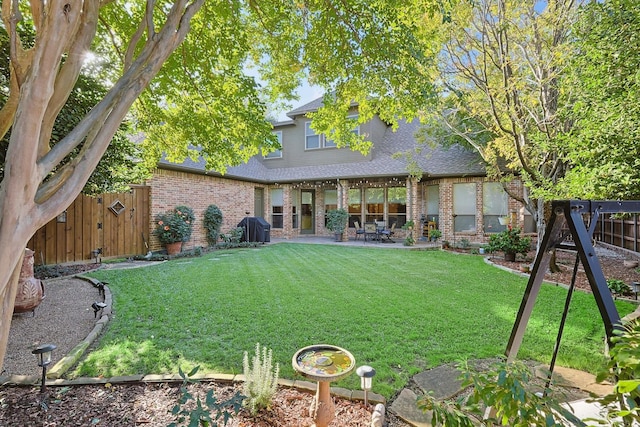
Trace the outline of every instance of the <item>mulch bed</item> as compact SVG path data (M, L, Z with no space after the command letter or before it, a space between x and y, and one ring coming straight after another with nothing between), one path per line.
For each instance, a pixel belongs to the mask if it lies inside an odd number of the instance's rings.
M638 260L638 255L627 253L618 252L614 250L601 248L596 248L598 259L606 279L617 279L621 280L627 284L634 282L640 282L640 272L639 268L627 267L623 264L625 260ZM556 250L557 264L561 271L556 273L547 272L545 275L545 280L554 283L570 285L575 261L575 253L563 250ZM505 261L501 255L497 254L491 256L490 261L497 264L520 272L522 266L531 266L535 259L535 252L531 252L525 257L519 254L515 262L511 262ZM581 264L578 266L578 272L576 276L576 288L588 291L592 291L587 277ZM629 298L633 298L636 296L629 294L625 296Z

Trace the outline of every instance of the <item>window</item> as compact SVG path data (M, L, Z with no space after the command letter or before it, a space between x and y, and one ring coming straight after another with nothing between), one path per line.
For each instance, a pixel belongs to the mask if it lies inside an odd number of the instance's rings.
M316 134L314 130L311 127L311 121L307 121L309 122L305 122L305 149L309 150L313 149L328 148L334 148L338 145L332 140L327 139L324 134ZM356 135L360 135L360 128L358 125L352 132ZM347 118L353 120L357 119L358 115L352 115Z
M311 122L309 121L305 123L305 149L316 149L321 148L321 135L316 134L314 130L311 127Z
M269 153L264 156L265 159L282 158L282 131L276 131L278 132L274 132L277 137L279 143L281 148L276 150Z
M533 216L531 214L527 209L523 207L522 209L524 213L524 225L523 232L526 233L536 233L537 231L537 226Z
M354 221L358 221L360 226L363 227L362 220L362 197L360 189L349 189L348 194L348 201L349 223L349 227L355 227Z
M476 232L476 183L457 183L453 185L453 198L454 232L467 232L471 233Z
M291 192L292 218L292 228L297 230L298 226L298 210L297 210L299 203L299 191L295 190Z
M333 148L337 147L337 144L332 140L326 139L323 134L323 144L324 148ZM359 125L354 129L351 131L357 136L361 135L360 134L360 129ZM356 120L358 117L358 115L351 115L347 117L350 120Z
M406 193L407 191L405 187L393 187L387 189L387 199L388 227L391 227L393 223L396 223L396 227L402 227L406 221Z
M282 229L283 227L283 189L270 189L271 209L271 219L272 227Z
M384 188L365 188L366 213L365 220L366 222L383 221L384 219Z
M439 222L439 185L429 185L425 188L427 189L426 202L426 220L427 222L431 221L436 223L436 227Z
M504 231L507 227L506 223L501 223L501 218L504 218L508 216L508 196L499 182L485 182L483 185L483 210L484 232L487 233L492 233Z
M326 190L324 191L324 195L325 201L324 199L325 207L325 228L327 225L327 215L330 210L338 209L337 208L337 190Z

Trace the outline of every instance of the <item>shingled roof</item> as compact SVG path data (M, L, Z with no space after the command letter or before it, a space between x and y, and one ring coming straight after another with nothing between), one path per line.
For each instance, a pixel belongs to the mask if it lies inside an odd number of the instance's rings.
M418 144L414 135L420 126L417 120L409 123L401 122L396 132L388 127L381 143L374 143L370 160L356 162L268 169L254 156L247 163L228 168L225 177L263 183L281 183L313 180L371 178L409 175L407 156L398 154L411 154L426 177L481 176L486 174L484 163L478 153L456 145L450 148L422 146L420 154L415 151ZM187 159L179 165L163 160L159 164L160 168L174 169L203 174L221 175L217 172L206 170L204 159L197 162ZM322 105L321 97L288 113L288 117L294 117L316 109Z

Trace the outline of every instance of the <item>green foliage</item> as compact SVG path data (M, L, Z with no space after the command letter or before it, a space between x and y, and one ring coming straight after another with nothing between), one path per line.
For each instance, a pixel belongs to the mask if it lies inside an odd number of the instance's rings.
M199 395L194 397L188 389L188 384L198 383L191 378L195 375L199 369L198 365L187 374L179 368L179 374L184 381L180 389L182 394L177 404L172 408L171 413L177 417L177 421L169 424L169 427L177 427L183 425L190 427L217 427L221 419L223 427L236 414L240 411L245 397L237 392L225 401L218 401L214 394L214 389L209 390L206 394L204 405ZM190 401L195 401L195 409L190 402Z
M461 238L457 243L457 247L463 249L468 249L471 245L470 241L466 238Z
M640 400L640 359L637 351L640 346L640 321L636 319L615 330L612 340L613 346L610 350L611 358L607 366L597 377L598 381L610 380L615 383L614 392L596 401L607 408L608 415L607 421L611 422L614 418L621 417L624 423L617 421L612 425L622 425L626 426L637 425L640 421L640 408L638 404Z
M219 234L224 243L228 243L234 245L239 244L245 231L243 227L235 227L227 233Z
M520 228L509 226L507 229L501 232L491 235L489 239L489 243L485 248L490 252L501 251L507 253L518 253L525 254L530 250L531 244L531 238L523 236Z
M342 208L338 209L334 209L327 212L327 229L335 233L339 234L344 233L347 226L347 223L349 216L348 212L345 209Z
M244 354L243 363L243 368L245 379L243 386L243 391L247 397L245 404L254 415L260 410L269 408L273 397L277 390L279 371L279 366L277 363L274 370L272 363L272 350L264 347L260 351L260 345L258 342L250 365L248 354L245 350Z
M589 2L582 8L580 19L574 28L576 36L570 63L563 78L563 83L572 97L573 103L565 108L565 114L573 123L574 130L566 137L569 159L575 164L562 184L573 198L611 199L620 200L640 198L640 146L637 142L640 138L640 107L637 101L640 97L640 80L638 74L640 67L640 5L634 0L610 0L601 2Z
M156 221L156 226L154 233L163 244L188 241L191 235L193 223L195 217L193 211L189 208L185 206L178 206L171 211L157 216Z
M405 222L401 228L404 230L412 230L415 225L414 221L413 220L409 220Z
M566 409L549 393L545 397L533 392L531 371L520 362L509 364L503 362L495 365L489 372L474 372L467 364L463 365L461 378L464 387L472 386L473 390L467 398L463 397L455 401L438 401L429 394L420 398L418 404L421 410L433 410L432 424L455 427L490 426L494 424L527 427L532 425L557 426L587 426L584 422L578 419ZM637 354L640 343L640 322L636 319L615 330L609 360L606 367L597 377L598 382L609 380L615 384L613 392L603 397L594 397L589 401L600 404L604 409L601 414L605 419L595 418L587 420L598 423L596 425L627 426L637 425L640 421L640 359ZM482 409L489 406L493 408L495 417L484 418Z
M631 292L630 286L626 284L623 280L617 279L607 279L606 281L608 288L611 292L619 295L623 295Z
M83 193L89 195L95 195L106 192L118 192L127 190L132 183L140 183L150 175L150 170L139 161L142 156L141 148L130 137L133 130L129 121L125 121L120 125L109 146L83 189ZM50 143L52 147L69 134L80 121L107 93L107 89L104 83L89 73L82 73L79 77L69 96L67 101L58 115L52 131ZM9 54L8 50L10 45L5 28L0 28L0 77L0 108L6 103L6 96L9 92ZM0 140L0 182L4 174L4 163L11 133L10 129ZM65 158L62 164L66 164L79 154L82 145ZM23 35L30 45L34 36Z
M406 246L412 246L415 244L415 240L412 234L408 233L403 242L403 245Z
M205 211L204 216L204 220L203 224L206 231L206 237L208 242L210 246L214 246L217 242L219 236L219 232L223 221L223 215L221 210L215 205L209 205Z
M436 229L432 230L431 230L429 234L429 238L435 241L436 241L442 236L442 232L440 230Z
M470 427L475 425L486 426L498 425L518 427L540 426L563 427L566 419L576 426L586 426L552 397L536 394L531 386L533 375L530 369L520 361L510 363L503 362L495 364L488 372L477 372L464 363L461 369L463 387L473 386L472 391L467 398L463 397L456 401L439 402L429 394L419 399L418 405L423 411L433 410L432 426L441 425L449 427ZM483 418L484 407L492 407L491 417Z

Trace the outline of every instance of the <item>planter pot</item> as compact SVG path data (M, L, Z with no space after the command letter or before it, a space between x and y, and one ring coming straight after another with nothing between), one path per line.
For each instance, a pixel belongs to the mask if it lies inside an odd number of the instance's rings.
M181 252L182 246L182 242L174 242L172 243L168 243L165 245L167 252L168 255L175 255Z
M505 252L504 255L504 260L507 261L514 262L516 257L516 253L514 252Z
M21 269L18 286L18 290L15 298L14 313L33 312L37 306L41 303L44 297L44 286L40 280L34 278L34 251L26 248Z
M484 255L485 253L485 248L481 247L479 249L479 254Z
M335 241L337 242L341 242L343 237L343 233L337 233L337 231L334 235Z

